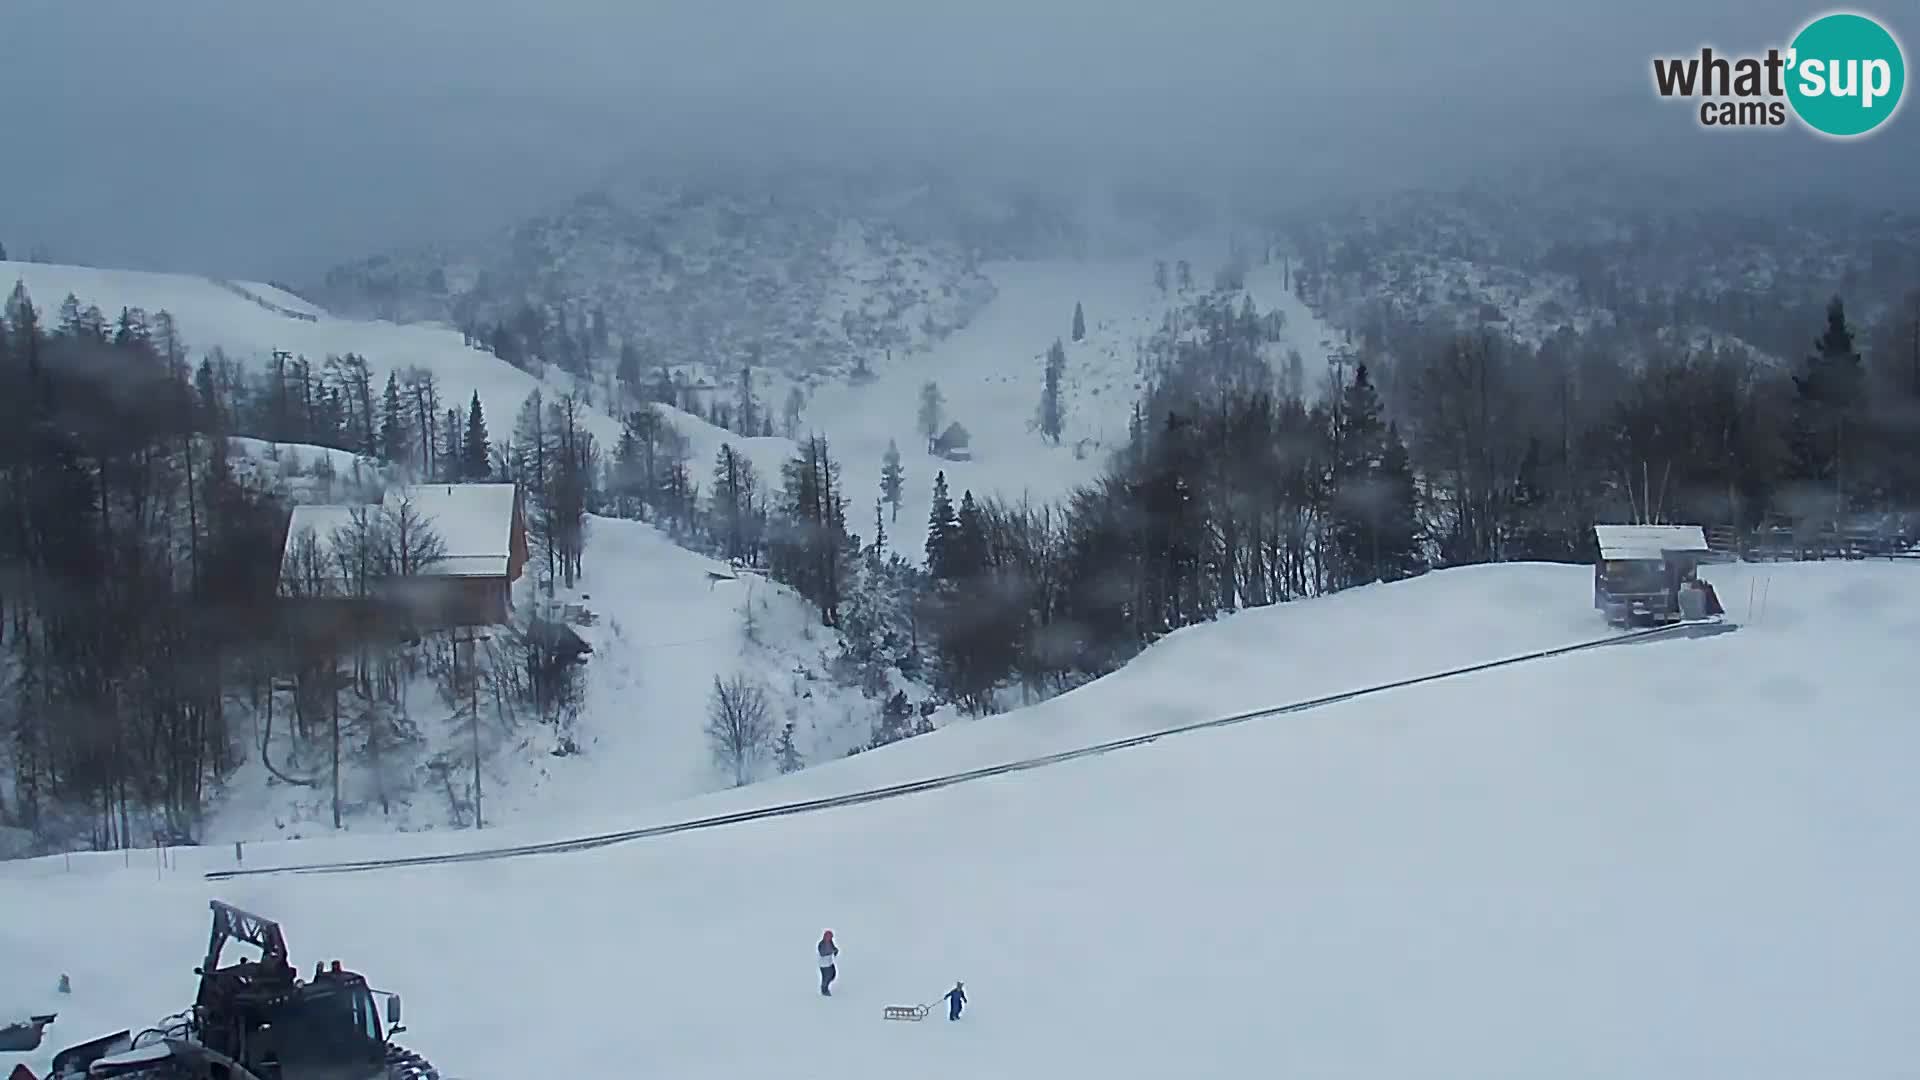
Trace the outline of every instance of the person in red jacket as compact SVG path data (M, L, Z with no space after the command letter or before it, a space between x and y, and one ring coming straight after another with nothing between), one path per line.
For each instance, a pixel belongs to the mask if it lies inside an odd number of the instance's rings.
M820 973L820 993L824 996L831 996L830 986L837 974L836 965L838 949L833 940L833 933L830 929L825 931L817 946L818 962Z

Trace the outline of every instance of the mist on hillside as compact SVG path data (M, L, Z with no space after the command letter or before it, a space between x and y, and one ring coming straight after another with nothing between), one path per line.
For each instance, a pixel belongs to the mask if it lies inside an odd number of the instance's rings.
M1223 0L1117 6L1086 0L929 6L865 0L719 5L415 0L399 6L358 1L290 8L231 0L113 7L30 0L10 5L0 99L31 105L11 112L8 145L37 152L0 172L0 239L18 254L41 247L59 261L295 278L374 250L463 241L587 190L633 176L731 177L801 167L928 170L1081 192L1127 183L1155 183L1238 207L1465 179L1584 153L1680 171L1701 198L1826 187L1858 194L1893 181L1916 148L1911 126L1845 147L1782 131L1708 136L1648 89L1648 56L1710 43L1729 50L1777 43L1814 12L1788 0L1705 0L1679 5L1633 0L1600 8L1470 1L1432 6L1373 0L1302 6Z

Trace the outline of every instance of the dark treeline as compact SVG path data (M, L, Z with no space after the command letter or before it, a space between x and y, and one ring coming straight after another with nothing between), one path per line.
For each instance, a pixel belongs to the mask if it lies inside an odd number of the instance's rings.
M433 371L415 367L391 372L384 381L376 380L366 357L351 353L317 362L286 352L275 352L265 364L245 365L215 346L199 363L192 377L197 394L215 407L228 433L279 443L299 443L341 450L399 467L422 479L454 482L487 479L496 468L494 449L486 438L486 421L476 395L463 402L448 398Z
M289 561L303 570L279 582L289 506L256 470L243 469L229 441L244 420L263 435L328 429L367 455L437 479L515 478L528 487L534 548L561 581L577 576L596 453L572 402L529 400L514 438L493 447L477 399L442 413L430 378L412 381L435 407L418 410L399 379L373 395L363 359L343 358L325 379L284 354L253 372L215 352L194 364L169 314L125 310L112 320L70 298L50 326L22 287L15 286L0 317L0 828L10 851L80 844L106 848L192 837L210 791L243 761L255 758L284 782L330 791L337 821L345 802L388 808L422 779L440 775L457 817L468 798L454 761L429 759L414 683L435 687L442 715L456 718L477 699L501 729L525 711L558 722L579 695L523 620L496 633L478 662L457 660L447 634L416 634L402 611L380 608L373 619L312 621L275 594L364 595L371 580L413 574L435 558L431 526L375 507L334 536L302 538ZM342 762L363 779L342 791Z
M1803 328L1799 349L1786 364L1758 357L1745 347L1707 342L1689 346L1657 332L1623 343L1616 328L1583 335L1564 330L1531 349L1486 334L1435 339L1412 326L1388 324L1360 348L1406 358L1391 365L1390 409L1407 418L1416 467L1440 507L1455 507L1454 529L1439 536L1448 561L1584 555L1591 522L1646 517L1730 527L1739 535L1768 524L1790 529L1807 552L1834 547L1834 534L1885 527L1881 518L1920 510L1920 292L1867 327L1855 326L1837 296ZM1467 527L1458 509L1475 507L1482 526Z
M1870 325L1911 299L1905 295L1920 276L1920 218L1816 198L1776 212L1731 206L1673 206L1659 189L1628 192L1638 180L1588 173L1526 190L1524 185L1499 191L1407 192L1379 203L1319 206L1276 229L1294 253L1288 285L1318 312L1362 337L1378 341L1383 309L1425 308L1432 321L1469 312L1469 300L1542 291L1537 316L1557 323L1588 315L1596 325L1585 335L1619 353L1636 352L1656 336L1686 326L1745 343L1773 357L1797 360L1832 293L1845 295L1848 309ZM1475 314L1498 325L1512 313L1489 303Z
M616 370L617 401L622 409L655 404L670 407L746 437L772 437L778 432L789 438L798 438L805 396L797 386L791 388L781 408L778 425L771 404L761 397L762 378L751 363L742 366L725 394L719 385L700 386L690 381L685 372L662 366L649 372L636 347L623 344Z
M23 288L14 288L0 326L0 405L5 474L0 475L0 541L8 678L3 716L12 803L0 807L4 820L37 832L51 815L78 811L96 846L127 844L151 807L180 832L196 817L208 785L238 761L228 705L232 664L261 635L273 587L282 511L272 498L236 483L216 406L196 393L183 347L168 316L125 312L110 325L96 311L67 304L59 324L45 327Z
M540 306L523 303L509 316L491 322L463 312L455 314L465 342L522 369L537 372L544 364L552 364L570 373L582 376L589 374L593 357L608 353L612 342L605 309L560 304Z

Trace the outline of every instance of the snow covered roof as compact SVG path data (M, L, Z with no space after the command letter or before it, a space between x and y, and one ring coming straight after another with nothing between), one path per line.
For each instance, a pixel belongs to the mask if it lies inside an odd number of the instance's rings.
M1664 551L1709 551L1703 527L1696 525L1595 525L1594 529L1602 560L1662 560Z
M391 513L407 502L422 525L441 541L446 555L418 571L424 577L504 577L510 572L516 485L504 484L433 484L390 487L379 505L304 504L293 507L283 550L282 577L290 571L287 563L302 535L310 528L327 559L324 573L329 585L338 585L343 574L327 551L337 530L354 525L355 514L372 514L384 509Z
M410 485L388 488L383 501L389 510L396 509L404 501L408 501L445 548L445 556L424 570L425 574L436 576L504 576L508 573L516 488L512 483L487 484L442 484Z
M289 551L305 531L311 529L323 552L331 542L336 530L352 526L355 512L365 514L376 510L371 506L303 504L292 507L287 536L287 546Z

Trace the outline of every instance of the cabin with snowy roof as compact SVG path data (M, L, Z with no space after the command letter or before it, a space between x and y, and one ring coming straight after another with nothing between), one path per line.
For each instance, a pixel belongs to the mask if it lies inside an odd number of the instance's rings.
M355 608L357 618L397 617L418 630L505 623L512 609L512 593L529 560L523 495L513 483L402 485L387 489L380 504L294 506L283 542L278 595L309 609Z
M955 420L929 445L932 454L954 461L971 461L970 432Z
M1681 593L1698 582L1698 566L1715 558L1701 525L1595 524L1593 530L1599 556L1595 563L1593 606L1605 613L1610 623L1621 625L1678 621L1683 617Z

